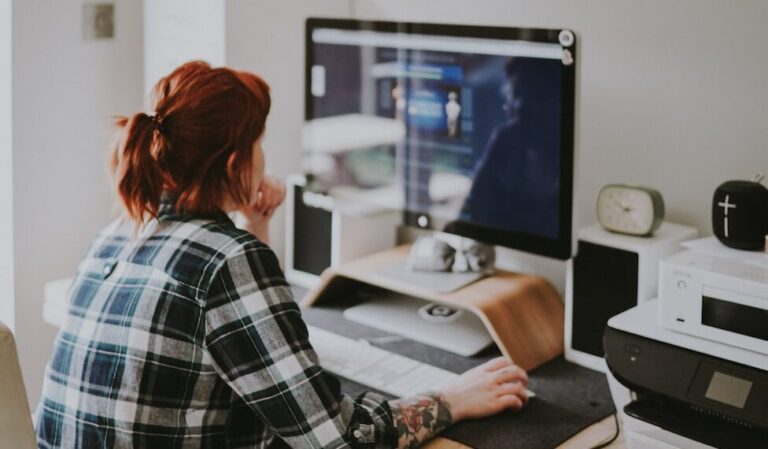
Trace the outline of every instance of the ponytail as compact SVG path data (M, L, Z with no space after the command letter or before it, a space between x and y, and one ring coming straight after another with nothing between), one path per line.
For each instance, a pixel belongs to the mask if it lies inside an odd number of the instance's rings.
M129 217L139 224L157 217L161 199L166 194L175 201L174 207L177 211L200 216L209 216L216 212L225 200L240 205L250 200L253 146L264 130L271 103L268 85L256 75L224 67L212 68L205 62L196 61L184 64L158 82L153 91L153 108L159 115L137 114L130 118L119 117L116 124L121 130L121 141L114 150L111 163L119 196Z
M117 192L122 199L129 217L139 223L157 215L161 196L164 189L165 179L161 165L160 157L164 152L167 141L162 134L163 129L162 120L144 113L137 113L132 118L118 117L116 125L125 131L122 143L114 149L112 166L116 177Z

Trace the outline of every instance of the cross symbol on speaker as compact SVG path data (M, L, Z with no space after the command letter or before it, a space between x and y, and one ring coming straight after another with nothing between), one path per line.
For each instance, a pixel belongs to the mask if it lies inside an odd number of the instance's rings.
M726 238L730 237L729 236L728 215L729 209L736 209L736 203L729 203L729 196L731 195L726 195L725 202L719 202L717 206L723 207L724 211L724 233Z

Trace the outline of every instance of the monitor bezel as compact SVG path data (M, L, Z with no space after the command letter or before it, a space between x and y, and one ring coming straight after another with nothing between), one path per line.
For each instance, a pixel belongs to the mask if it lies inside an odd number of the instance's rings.
M493 228L472 223L457 221L451 222L443 229L433 229L430 224L422 227L424 213L403 209L403 223L409 226L451 233L486 243L562 260L570 259L573 254L573 222L575 138L576 113L575 109L577 53L577 37L574 32L573 42L567 47L573 59L573 64L563 66L561 106L562 117L561 121L560 180L561 187L558 234L556 239L525 233ZM533 42L560 44L559 36L562 29L521 28L473 25L383 21L310 17L305 22L305 66L304 117L307 122L312 119L311 71L314 61L311 49L313 30L320 28L351 30L362 30L443 36L454 36L484 38L504 40L523 40Z

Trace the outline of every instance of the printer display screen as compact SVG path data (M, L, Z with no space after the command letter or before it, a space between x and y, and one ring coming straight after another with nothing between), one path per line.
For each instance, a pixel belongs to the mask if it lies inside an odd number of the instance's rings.
M705 397L740 409L743 409L753 385L753 382L742 379L716 371L715 371L705 393Z

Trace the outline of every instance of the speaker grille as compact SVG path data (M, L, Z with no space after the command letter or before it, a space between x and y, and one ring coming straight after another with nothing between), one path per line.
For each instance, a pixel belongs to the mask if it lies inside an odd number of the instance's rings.
M604 356L602 338L608 319L637 305L638 291L638 257L637 253L587 242L579 241L577 254L573 263L572 345L573 349L600 357Z
M307 206L303 200L303 190L301 186L293 186L294 204L293 253L293 268L298 271L319 275L331 265L331 243L332 213L324 209Z

